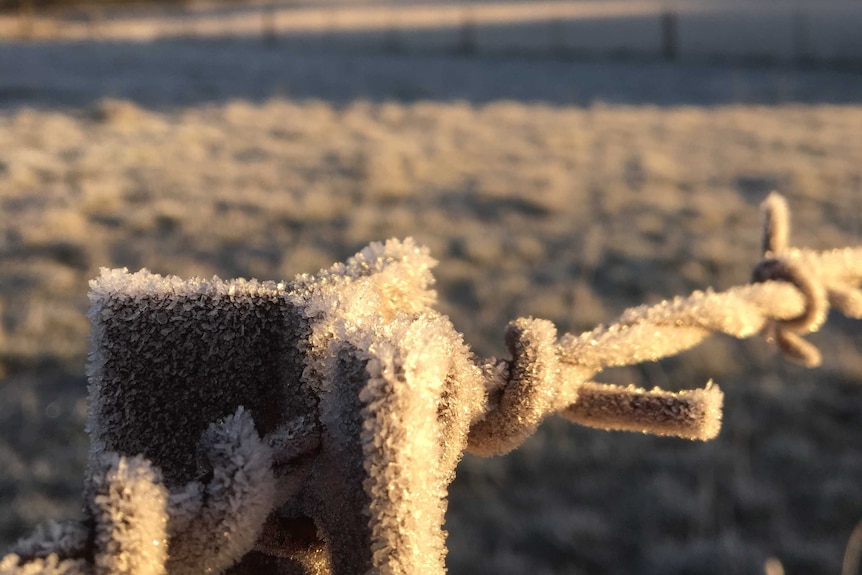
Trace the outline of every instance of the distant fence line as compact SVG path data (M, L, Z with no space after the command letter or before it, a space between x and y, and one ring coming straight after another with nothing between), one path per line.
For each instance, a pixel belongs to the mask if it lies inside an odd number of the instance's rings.
M25 1L16 16L0 16L0 40L78 40L148 41L182 37L259 37L268 45L298 41L326 48L346 47L396 52L437 50L464 54L505 52L555 57L608 54L657 57L670 61L689 56L711 56L806 62L843 60L862 63L862 34L853 31L862 29L862 5L832 4L844 8L854 24L840 10L825 18L822 5L804 11L799 4L760 6L650 0L603 0L582 2L549 1L458 4L305 8L287 3L190 5L125 8L100 4L51 13L34 10L32 0ZM831 30L843 26L852 31L842 43ZM723 27L724 33L715 33L715 26Z

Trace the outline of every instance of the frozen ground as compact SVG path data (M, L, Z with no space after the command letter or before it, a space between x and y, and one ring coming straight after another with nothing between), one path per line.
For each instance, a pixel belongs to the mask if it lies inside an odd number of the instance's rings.
M475 104L512 100L527 103L586 106L597 103L668 106L693 105L806 103L854 104L862 101L862 74L818 69L798 69L786 66L715 66L693 63L675 65L652 61L640 62L574 61L497 57L463 58L435 55L355 54L317 50L298 51L288 46L264 47L259 40L221 39L134 43L0 44L0 108L40 107L73 108L90 106L104 96L131 100L148 108L171 109L240 99L260 103L274 97L303 100L318 99L340 106L357 100L382 101L467 101Z
M0 46L0 471L0 548L44 518L75 516L85 457L86 283L103 266L147 267L162 273L288 278L346 257L371 240L412 234L437 256L441 306L480 354L502 354L502 328L509 319L529 314L554 320L561 330L579 331L611 319L626 307L713 285L719 290L745 281L758 254L758 202L774 187L789 196L799 245L825 248L862 242L862 78L849 73L781 68L398 56L264 48L258 40L230 40ZM764 343L716 339L676 359L610 374L615 381L676 388L701 386L711 376L727 391L726 420L720 439L704 444L588 430L552 421L522 449L501 459L465 459L454 486L448 522L451 572L457 573L759 574L767 557L779 556L788 573L837 574L849 532L862 516L862 332L859 323L834 318L827 331L814 337L825 353L824 367L814 372L784 363Z

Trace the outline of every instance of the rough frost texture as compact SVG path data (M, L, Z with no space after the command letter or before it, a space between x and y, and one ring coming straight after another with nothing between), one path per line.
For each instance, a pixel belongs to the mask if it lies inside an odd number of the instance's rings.
M235 415L228 417L223 423L211 425L202 437L200 451L205 459L202 465L210 479L205 485L193 483L172 494L169 511L171 540L168 572L177 574L218 573L237 562L252 549L268 515L274 508L277 488L272 467L271 449L260 440L250 416L241 406Z
M586 426L609 430L619 430L649 433L660 435L673 435L690 439L707 440L715 437L720 429L723 393L710 382L705 388L673 393L657 389L648 391L632 386L622 386L587 383L581 386L578 401L562 411L561 415L570 421Z
M127 458L112 454L105 454L98 459L99 472L93 475L91 489L92 497L89 503L89 512L95 521L94 554L96 575L164 575L167 555L167 491L161 484L160 474L142 457Z
M531 435L547 415L575 401L577 396L577 385L563 385L556 346L556 328L546 320L521 319L509 324L505 338L512 359L508 367L508 383L496 392L496 407L482 420L472 427L470 434L470 448L473 453L486 456L505 453L517 447Z
M218 279L185 281L142 271L131 275L122 270L104 270L101 277L91 283L91 347L89 371L91 404L88 427L92 439L91 456L107 451L144 455L162 469L169 486L196 479L195 459L198 441L209 424L234 413L240 404L251 413L261 435L273 431L292 416L310 413L315 403L297 384L301 368L295 364L298 355L292 351L300 340L303 328L287 298L283 284L238 280L227 282Z
M300 277L292 297L298 306L305 302L305 315L312 327L305 376L310 385L319 385L319 416L323 430L322 448L308 489L302 498L304 510L319 519L320 529L329 543L333 572L431 573L443 570L445 493L465 445L468 426L485 407L484 378L449 321L428 307L435 300L430 269L435 263L424 249L410 241L373 244L343 265L339 263L315 277Z
M57 554L51 554L44 558L25 560L14 554L8 554L0 560L0 575L89 575L93 573L92 566L82 559L72 560L60 560Z
M88 529L83 525L77 522L59 522L51 521L37 527L33 534L28 537L18 540L9 552L25 558L46 558L52 554L58 554L66 557L81 553L81 550L85 548L89 534Z
M557 414L588 426L709 440L720 428L722 395L717 386L676 393L597 383L593 378L606 368L656 360L690 348L715 331L741 338L762 334L791 357L812 365L819 355L800 335L819 329L830 305L853 317L861 316L862 248L821 253L787 248L789 223L782 201L773 197L765 205L764 259L753 272L756 283L719 293L708 291L626 311L616 322L577 336L558 336L551 322L531 318L512 321L505 334L510 360L476 359L447 318L433 310L433 258L411 240L373 244L346 262L289 284L167 278L145 272L107 271L92 286L91 410L89 424L93 445L85 499L90 518L80 525L49 526L23 541L0 564L0 573L125 573L139 575L195 573L436 574L444 573L446 493L464 450L483 455L502 454L519 446L546 417Z
M381 573L390 574L443 572L444 568L445 543L442 525L444 521L446 489L455 467L443 467L443 451L439 438L451 435L440 415L443 392L450 372L448 343L451 327L442 318L410 320L402 317L387 329L383 338L371 333L359 334L366 361L367 382L359 396L362 406L363 428L360 434L366 478L362 485L370 498L372 566Z

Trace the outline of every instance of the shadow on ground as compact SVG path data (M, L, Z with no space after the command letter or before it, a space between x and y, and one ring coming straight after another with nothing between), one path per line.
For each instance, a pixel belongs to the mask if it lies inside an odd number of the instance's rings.
M845 104L862 100L862 76L851 68L796 66L769 59L727 60L693 59L675 63L635 52L594 52L570 50L556 55L515 49L486 53L460 49L406 49L395 36L388 44L345 34L335 39L310 36L299 38L270 38L169 39L152 42L8 43L0 45L0 109L88 107L103 97L126 99L148 108L164 110L240 99L259 103L275 97L321 100L339 105L358 100L381 101L466 101L477 104L503 100L556 105L588 106L598 103L659 106L748 104L775 105L786 103Z

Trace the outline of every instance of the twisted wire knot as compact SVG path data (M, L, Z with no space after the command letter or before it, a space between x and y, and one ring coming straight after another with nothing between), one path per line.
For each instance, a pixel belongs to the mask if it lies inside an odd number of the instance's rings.
M805 306L801 314L791 319L771 319L765 325L762 334L766 340L777 345L780 350L791 359L798 361L809 367L813 367L821 364L821 355L817 348L803 339L799 334L810 333L818 330L825 322L829 307L827 292L822 280L799 262L780 257L766 257L753 267L751 283L763 283L769 281L778 281L787 282L796 287L804 298Z
M752 272L751 283L762 283L768 281L781 281L790 283L796 287L805 299L805 307L802 313L794 318L782 320L769 320L764 327L762 334L767 341L774 344L788 357L809 367L820 365L822 358L818 349L800 337L799 333L809 333L819 328L825 320L828 309L828 302L825 289L816 276L808 270L784 257L788 250L790 225L789 220L789 210L783 197L773 192L762 204L764 218L762 244L763 259L756 264Z
M794 286L804 298L804 309L798 316L787 319L771 319L765 324L762 334L768 342L775 344L788 357L810 367L818 366L821 362L821 355L817 348L803 339L800 335L817 331L826 321L830 303L852 316L854 311L847 301L855 298L853 292L833 286L826 286L826 279L819 274L810 260L800 257L800 251L789 248L790 221L788 205L782 195L772 192L762 204L764 218L762 242L762 260L753 267L751 283L763 283L769 281L787 282Z

